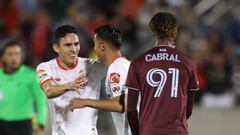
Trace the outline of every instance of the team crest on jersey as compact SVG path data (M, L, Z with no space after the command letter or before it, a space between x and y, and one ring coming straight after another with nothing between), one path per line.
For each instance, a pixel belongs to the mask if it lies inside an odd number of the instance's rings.
M114 72L115 73L111 73L110 76L110 83L113 84L118 84L120 81L120 75L119 74Z
M47 75L45 71L46 70L38 70L37 72L37 76L41 79L45 78Z

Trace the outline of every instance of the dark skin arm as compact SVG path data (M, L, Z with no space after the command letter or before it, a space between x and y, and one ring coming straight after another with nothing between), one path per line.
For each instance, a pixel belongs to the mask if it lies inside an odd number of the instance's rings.
M139 94L139 92L134 90L129 90L128 93L128 97L127 102L128 100L127 107L127 116L128 120L132 133L132 135L139 135L139 121L138 116L137 105Z
M187 114L187 119L191 116L193 108L195 97L196 92L194 91L188 91L187 96L187 108L186 113L187 111L186 116Z

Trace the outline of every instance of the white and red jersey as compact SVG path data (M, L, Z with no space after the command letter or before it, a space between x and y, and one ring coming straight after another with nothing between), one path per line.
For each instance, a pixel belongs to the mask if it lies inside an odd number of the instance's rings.
M47 80L51 79L56 83L61 85L72 81L76 79L79 75L80 71L86 71L86 77L88 81L88 85L84 89L80 90L80 95L75 91L69 91L65 93L58 97L48 100L52 127L52 135L58 135L62 134L67 135L97 135L97 131L96 127L98 112L96 109L91 108L87 107L82 109L77 109L72 112L66 108L68 105L70 100L74 98L78 98L99 99L100 91L100 84L101 80L106 74L106 70L103 65L96 61L91 59L83 58L78 57L76 63L72 69L66 69L59 64L58 59L54 59L47 62L44 62L38 65L37 70L37 74L40 79L40 85L42 86Z
M127 92L125 88L124 88L127 75L130 64L130 62L126 59L123 57L117 57L109 67L108 70L106 80L106 92L108 96L108 97L113 98L119 96L123 94L127 94ZM118 135L130 135L131 133L125 113L122 113L112 112L112 117L116 128L117 134Z

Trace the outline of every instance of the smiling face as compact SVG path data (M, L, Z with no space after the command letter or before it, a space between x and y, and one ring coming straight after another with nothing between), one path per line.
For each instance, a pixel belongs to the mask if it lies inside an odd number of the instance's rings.
M56 53L58 53L58 57L60 61L64 63L66 65L70 65L70 66L75 64L80 50L80 45L78 36L74 33L68 33L58 41L58 43L53 45L53 48Z

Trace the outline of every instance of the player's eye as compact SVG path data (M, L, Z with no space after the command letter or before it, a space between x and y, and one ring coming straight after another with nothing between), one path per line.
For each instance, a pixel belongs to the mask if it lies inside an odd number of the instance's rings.
M63 46L70 47L71 45L71 43L67 43Z
M74 46L78 46L79 44L79 42L75 42L74 45Z

